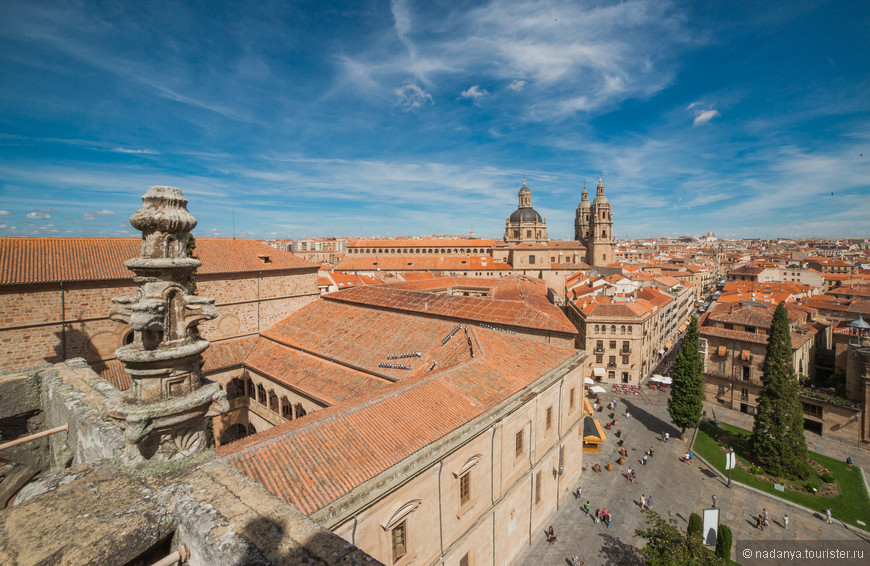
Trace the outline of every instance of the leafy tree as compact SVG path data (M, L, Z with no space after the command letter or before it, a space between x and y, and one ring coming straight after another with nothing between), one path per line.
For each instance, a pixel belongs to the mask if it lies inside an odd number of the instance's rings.
M686 428L695 427L700 421L703 408L703 362L699 349L699 332L697 318L693 316L679 352L675 359L670 397L668 401L668 410L673 422L685 433Z
M728 525L720 524L718 528L715 550L715 554L727 563L730 561L732 541L733 535Z
M646 566L726 566L727 563L705 547L700 536L688 536L680 531L673 519L665 519L653 511L649 511L646 518L647 524L645 529L639 529L635 531L635 535L647 539L647 545L640 551L646 558Z
M763 388L759 394L753 430L750 441L756 462L769 474L780 477L806 479L809 475L808 452L804 435L802 407L798 398L799 387L793 364L793 353L788 316L784 304L780 302L774 314L769 335L762 376Z
M703 519L699 515L695 513L691 513L688 523L687 530L687 536L692 537L696 537L701 538L703 535Z

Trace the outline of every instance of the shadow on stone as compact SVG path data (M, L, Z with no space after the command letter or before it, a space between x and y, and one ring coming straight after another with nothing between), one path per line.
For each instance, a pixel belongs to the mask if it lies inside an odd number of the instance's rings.
M599 553L605 566L641 566L645 563L643 555L632 545L607 534L598 535L603 538L603 544Z
M649 431L659 435L663 432L669 433L671 437L677 437L680 431L672 424L664 421L644 410L638 405L627 400L622 401L629 409L632 418L640 422Z

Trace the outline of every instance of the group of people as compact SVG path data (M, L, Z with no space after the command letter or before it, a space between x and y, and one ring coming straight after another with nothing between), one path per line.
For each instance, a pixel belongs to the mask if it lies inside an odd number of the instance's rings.
M640 510L642 511L647 510L651 510L652 508L653 501L651 496L648 497L642 494L640 500Z
M690 451L686 452L684 458L683 456L683 461L687 463L691 462L693 458L693 453L690 449Z
M634 484L636 477L635 469L634 471L632 468L628 468L626 475L627 479L633 484Z

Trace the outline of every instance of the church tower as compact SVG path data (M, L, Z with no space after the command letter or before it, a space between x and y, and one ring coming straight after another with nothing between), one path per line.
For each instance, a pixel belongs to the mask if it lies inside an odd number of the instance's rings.
M605 195L603 181L600 176L596 196L591 204L589 225L590 235L586 240L587 252L587 264L596 267L603 267L615 261L613 231L613 223L611 205Z
M546 227L546 221L532 206L531 191L523 178L523 184L518 193L518 208L506 219L504 241L508 243L544 243L549 240Z
M584 183L581 197L581 201L576 209L575 218L575 240L585 243L588 239L590 234L590 223L591 203L588 198L588 192Z

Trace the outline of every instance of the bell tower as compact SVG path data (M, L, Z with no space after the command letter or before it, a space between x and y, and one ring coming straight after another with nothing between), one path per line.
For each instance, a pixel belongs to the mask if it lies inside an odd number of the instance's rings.
M589 227L590 235L586 242L587 246L587 264L596 267L604 267L615 260L615 243L613 237L613 223L611 206L605 194L603 182L600 176L596 196L591 205Z

